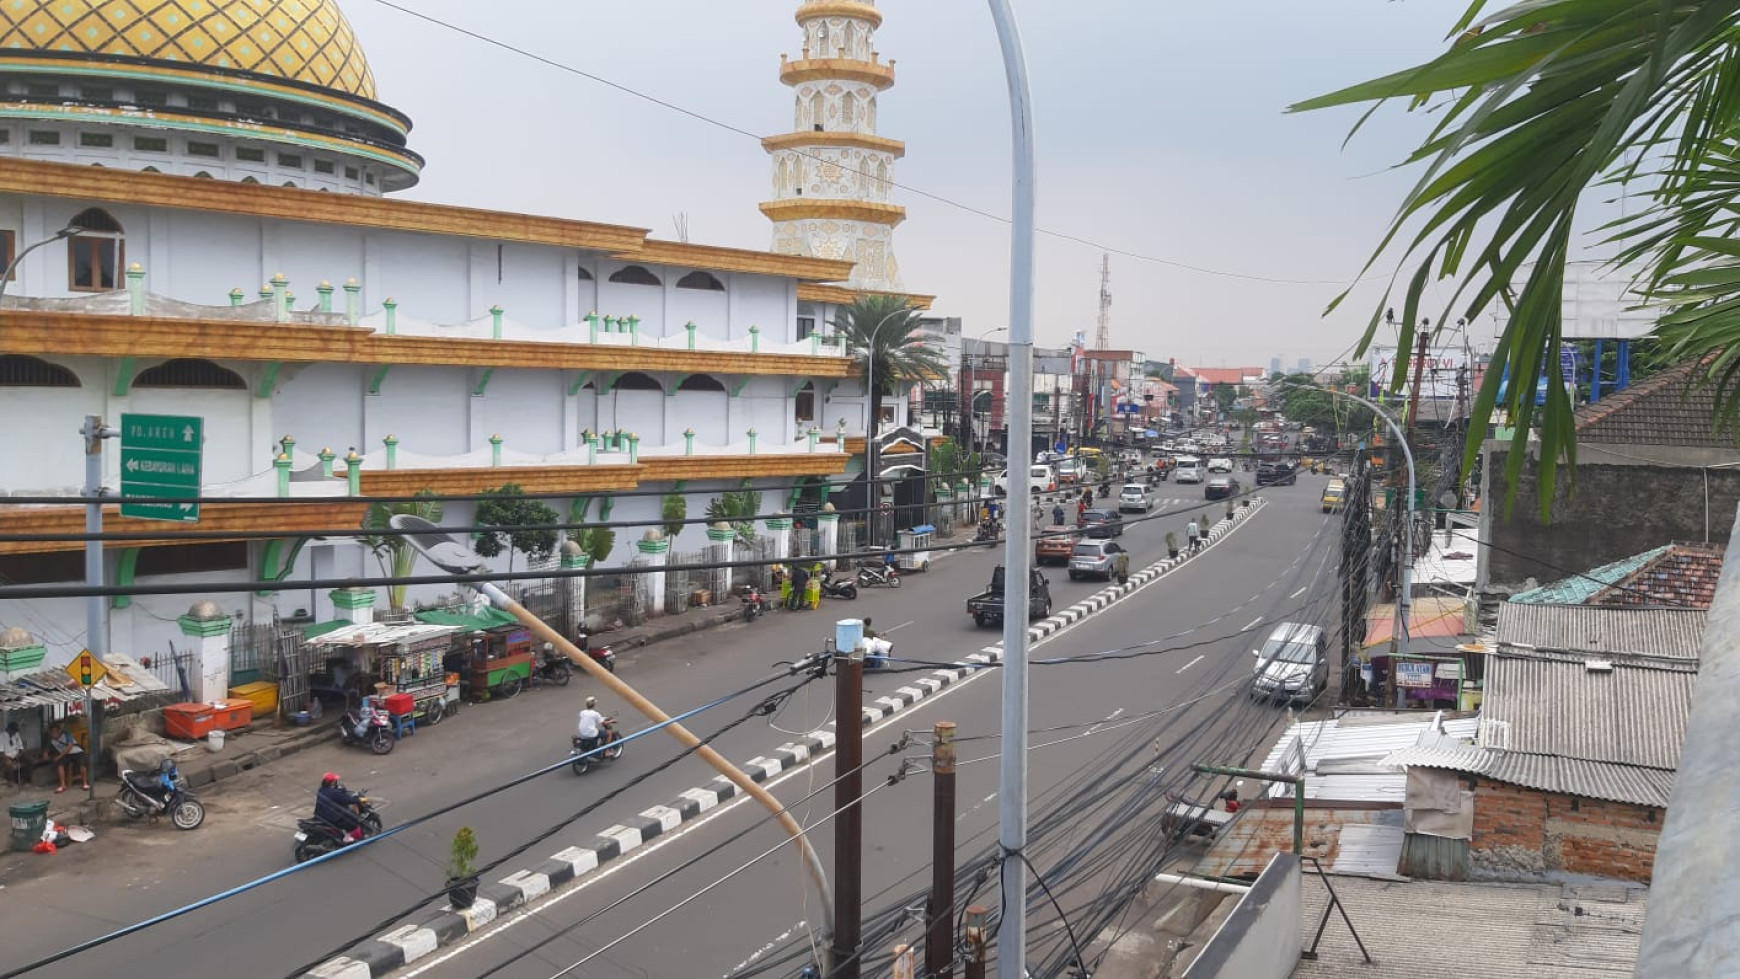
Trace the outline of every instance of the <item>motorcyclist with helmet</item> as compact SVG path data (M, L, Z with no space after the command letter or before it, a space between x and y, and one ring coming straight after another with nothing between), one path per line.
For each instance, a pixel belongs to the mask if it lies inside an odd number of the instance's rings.
M328 772L323 775L321 786L318 791L314 817L335 827L343 832L347 841L352 842L362 839L363 831L360 820L362 797L344 788L337 773Z

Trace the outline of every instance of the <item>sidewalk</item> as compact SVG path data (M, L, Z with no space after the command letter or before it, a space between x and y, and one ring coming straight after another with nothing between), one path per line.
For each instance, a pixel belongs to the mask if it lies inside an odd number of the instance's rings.
M257 722L245 730L229 732L224 749L211 753L203 742L172 742L179 748L173 759L196 794L199 789L255 769L336 737L334 718L329 716L308 725L274 725L269 722ZM106 776L93 781L94 795L76 786L61 794L52 787L29 786L17 791L0 785L0 803L7 807L45 801L49 804L48 817L56 823L96 827L119 818L112 801L120 785L114 776ZM652 644L712 628L740 618L741 609L734 598L728 602L664 616L637 627L596 634L599 640L612 646L619 656Z

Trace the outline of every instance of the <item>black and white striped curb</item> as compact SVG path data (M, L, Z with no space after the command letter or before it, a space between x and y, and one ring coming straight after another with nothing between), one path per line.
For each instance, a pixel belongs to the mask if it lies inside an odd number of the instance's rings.
M377 979L461 941L509 912L527 905L729 801L741 791L721 775L704 786L685 791L665 805L651 807L623 824L612 826L586 843L566 848L535 867L480 886L474 904L463 911L450 908L428 914L421 921L379 935L304 974L303 979ZM1002 659L1000 642L957 662L954 668L942 668L914 677L913 682L877 699L863 709L862 724L867 728L938 693ZM1029 641L1044 639L1117 602L1191 560L1190 555L1165 559L1132 574L1127 584L1111 586L1028 628ZM837 738L833 730L820 729L739 766L759 784L831 750ZM1204 542L1204 550L1226 537L1265 504L1258 498L1211 528Z

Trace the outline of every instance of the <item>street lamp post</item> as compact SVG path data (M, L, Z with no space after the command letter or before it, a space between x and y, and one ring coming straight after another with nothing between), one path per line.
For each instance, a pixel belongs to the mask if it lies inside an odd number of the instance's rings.
M0 300L3 300L8 285L15 271L26 256L38 249L54 242L79 235L85 229L76 225L69 225L56 232L53 236L33 243L17 253L0 274Z
M1031 497L1031 481L1022 477L1008 482L1008 512L1016 517L1006 522L1003 663L999 793L999 884L1001 916L997 934L999 979L1026 979L1026 888L1028 700L1028 626L1031 523L1027 518ZM1012 166L1009 343L1010 405L1008 438L1013 445L1032 446L1033 301L1036 171L1031 95L1019 29L1009 0L988 0L1004 64L1011 112Z
M1280 383L1287 386L1313 388L1335 397L1351 400L1367 407L1388 426L1402 449L1407 466L1406 524L1401 533L1402 544L1398 591L1396 636L1401 651L1405 653L1410 638L1409 619L1411 608L1412 569L1412 540L1415 517L1416 468L1410 446L1400 426L1378 405L1364 398L1328 387L1303 384L1283 379Z

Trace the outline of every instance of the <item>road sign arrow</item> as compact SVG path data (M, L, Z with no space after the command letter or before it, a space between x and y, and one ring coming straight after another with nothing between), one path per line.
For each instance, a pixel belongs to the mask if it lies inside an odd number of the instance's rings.
M130 472L136 472L138 468L138 463L137 459L129 459L126 464L126 469Z
M195 429L191 426L186 426L183 431L183 441L188 442L192 442L195 435Z

